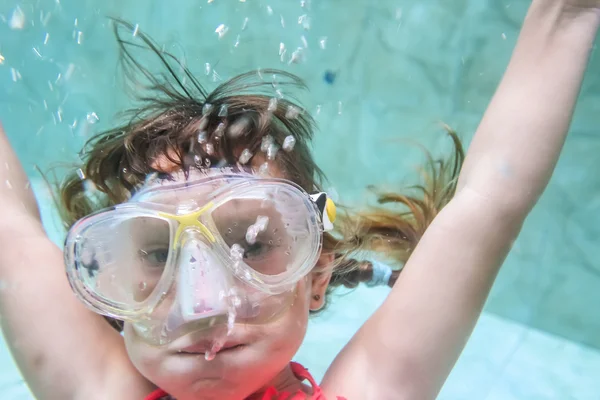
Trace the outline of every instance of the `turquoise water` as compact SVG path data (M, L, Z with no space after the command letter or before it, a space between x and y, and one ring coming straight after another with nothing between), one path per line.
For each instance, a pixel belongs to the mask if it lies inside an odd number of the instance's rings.
M54 220L48 194L33 166L46 170L57 164L77 163L77 152L89 134L113 125L116 112L129 104L117 75L117 51L106 16L117 16L131 21L184 60L209 88L238 73L257 68L280 67L304 77L311 90L301 98L320 124L314 146L316 158L329 177L330 187L346 202L361 204L367 200L365 188L369 183L397 187L414 181L421 153L405 139L418 140L439 153L450 147L438 128L441 120L458 129L468 142L507 63L529 1L456 0L443 2L368 0L339 1L312 0L310 9L301 7L300 1L213 0L164 2L47 0L17 2L0 0L0 118L36 189L50 236L59 244L63 237ZM600 342L599 277L600 176L597 172L600 78L600 55L594 54L568 144L548 191L530 217L493 290L480 323L440 397L446 399L599 399ZM388 290L360 288L349 294L338 293L331 308L314 320L298 357L318 378L341 347L385 297ZM0 347L0 389L5 399L30 398L5 346ZM290 54L302 47L302 62L288 64ZM230 29L220 39L215 31L222 23ZM280 42L288 49L283 62L279 59Z

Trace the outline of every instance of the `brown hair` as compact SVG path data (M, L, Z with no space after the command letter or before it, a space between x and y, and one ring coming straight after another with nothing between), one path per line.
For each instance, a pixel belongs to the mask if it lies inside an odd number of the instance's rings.
M291 74L276 70L265 70L246 73L229 80L208 94L185 66L172 56L159 49L153 41L141 32L136 33L142 44L125 41L120 33L122 29L134 30L133 25L115 19L114 28L127 81L138 91L140 106L129 112L130 119L125 124L97 135L87 142L81 154L83 166L69 175L59 188L62 218L67 229L77 220L102 208L124 202L142 185L148 174L165 171L155 167L158 161L167 159L172 169L188 170L221 163L236 165L244 148L255 154L259 153L263 138L270 136L280 148L287 137L292 136L296 143L293 151L279 151L273 161L284 176L309 192L320 190L325 178L311 156L309 145L313 135L314 122L308 113L288 97L273 99L273 89L304 88L303 82ZM464 158L463 148L455 132L447 129L455 149L447 159L434 159L426 152L427 162L423 172L424 183L407 189L410 194L387 193L374 190L378 205L361 212L342 207L335 224L335 231L324 235L323 251L333 253L335 257L328 294L337 286L355 287L361 282L369 281L373 274L372 263L360 259L368 254L396 266L390 281L392 285L429 224L454 195L457 177ZM147 51L156 56L169 74L152 74L133 57L132 49ZM277 75L277 84L261 79L266 75ZM205 132L206 138L198 142L199 131ZM110 321L115 328L122 329L119 321ZM146 81L142 84L138 79L140 73ZM235 125L235 138L229 133Z

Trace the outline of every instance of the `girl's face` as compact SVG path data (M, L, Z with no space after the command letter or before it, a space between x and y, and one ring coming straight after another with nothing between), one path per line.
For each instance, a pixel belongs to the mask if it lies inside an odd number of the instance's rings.
M224 346L210 362L205 359L205 353L212 340L223 326L215 326L209 329L189 334L167 345L158 347L149 344L139 336L131 324L126 323L124 329L126 347L133 364L147 379L179 400L212 399L224 400L245 398L272 384L279 389L293 390L300 386L288 367L289 363L301 344L305 335L310 310L319 309L323 304L326 289L331 275L327 273L312 272L297 283L294 299L289 308L276 319L263 324L250 324L236 323ZM318 271L327 266L334 260L332 255L321 255L314 271ZM271 175L281 175L274 168L269 171Z
M274 385L279 388L297 384L287 366L301 344L305 334L310 310L318 309L321 305L330 276L329 274L312 273L297 284L297 294L290 308L276 320L260 325L236 324L224 347L212 361L206 361L204 354L204 343L210 341L210 331L202 331L200 337L192 334L163 347L155 347L148 344L138 336L131 324L125 324L124 333L126 347L133 364L146 378L179 400L206 399L218 399L223 400L245 398L267 386ZM325 264L331 261L329 257L322 256L319 262Z

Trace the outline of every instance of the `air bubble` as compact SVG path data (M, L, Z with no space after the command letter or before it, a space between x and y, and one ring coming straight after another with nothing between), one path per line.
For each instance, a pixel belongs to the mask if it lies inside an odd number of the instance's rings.
M241 306L242 302L241 298L239 296L235 295L233 295L231 299L231 302L233 306L237 308Z
M139 31L139 24L136 24L134 27L132 34L133 37L137 36L137 35Z
M239 158L239 162L242 164L246 164L252 157L253 155L249 149L244 149L242 153Z
M210 63L205 63L205 74L208 76L211 72L211 67Z
M327 37L323 37L319 39L319 45L322 50L325 50L326 48L327 41Z
M93 181L89 180L91 179L87 179L83 181L83 183L84 191L89 194L92 194L96 192L97 190L97 188Z
M222 122L218 124L218 125L214 132L214 134L216 138L220 138L224 135L226 126L226 123Z
M341 115L343 112L343 106L341 101L338 101L338 115Z
M296 139L291 134L284 139L283 146L282 145L283 150L287 152L291 152L294 148L296 143Z
M261 150L262 152L266 152L271 144L274 142L273 137L269 135L266 135L262 138L261 143Z
M213 155L214 153L214 145L211 143L207 143L205 146L205 150L208 155Z
M299 47L291 54L288 64L297 63L299 63L303 61L303 48Z
M138 288L142 291L146 290L147 286L147 283L145 282L140 282L138 286Z
M280 22L282 27L285 28L285 23L283 15L280 14Z
M273 13L273 11L271 7L269 6L267 6L267 12L270 17Z
M86 115L86 119L89 124L94 124L99 121L99 118L95 112L91 112Z
M244 254L244 250L242 246L236 243L231 246L230 253L230 255L231 259L235 262L241 261L243 258Z
M273 112L277 110L278 101L277 98L272 98L269 100L269 104L267 110L269 112Z
M8 189L12 189L13 187L9 180L6 180L5 183Z
M80 179L83 180L86 178L85 175L84 171L80 168L77 170L77 174Z
M198 127L198 131L205 131L207 127L209 122L209 118L204 116L200 119L200 121Z
M259 172L258 170L259 175L265 176L269 175L268 168L269 170L269 167L268 162L264 162L259 168Z
M14 30L20 30L24 28L25 22L25 15L19 6L16 6L16 7L13 11L11 18L9 22L9 27Z
M202 109L202 115L205 116L209 115L212 111L213 109L213 105L209 103L205 103Z
M311 26L310 16L309 18L308 15L304 14L298 18L298 24L303 26L302 27L306 30L309 30Z
M249 20L249 18L247 17L245 17L242 25L242 31L243 31L247 28Z
M235 324L235 319L236 315L235 312L230 312L228 316L227 327L227 334L230 335L234 328Z
M255 225L259 230L260 232L264 232L267 228L269 222L269 218L266 216L260 216L260 214L257 218Z
M304 35L302 35L301 38L301 40L303 44L303 46L305 49L308 48L308 42Z
M257 235L258 237L259 232L258 228L254 225L250 225L252 226L249 226L246 233L245 238L248 244L252 245L256 243Z
M226 104L222 104L220 108L218 113L218 117L227 117L228 113L228 105Z
M203 131L198 134L198 138L197 139L198 143L202 144L206 143L208 139L206 131Z
M229 29L226 25L222 24L221 24L216 28L215 33L217 33L220 40L226 33L227 33Z
M231 124L228 131L228 135L232 138L236 138L241 136L245 131L247 127L250 123L251 122L249 118L247 117L241 117Z
M271 143L268 148L266 154L267 152L267 159L272 161L273 160L275 159L276 155L279 150L279 148L275 143Z
M11 77L14 82L16 82L22 78L21 74L20 73L17 69L13 68L11 68Z
M292 105L289 105L286 112L285 117L288 119L296 119L300 113L300 110L296 107Z
M213 361L216 356L216 351L212 351L214 350L212 349L205 352L205 360L208 361Z

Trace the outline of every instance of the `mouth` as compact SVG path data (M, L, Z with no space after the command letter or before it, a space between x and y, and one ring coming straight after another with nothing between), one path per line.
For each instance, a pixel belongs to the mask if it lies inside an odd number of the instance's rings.
M178 351L178 353L182 354L199 355L203 355L213 349L213 342L203 341L184 348ZM215 354L219 354L227 352L231 352L242 349L247 346L243 343L233 342L226 342Z

